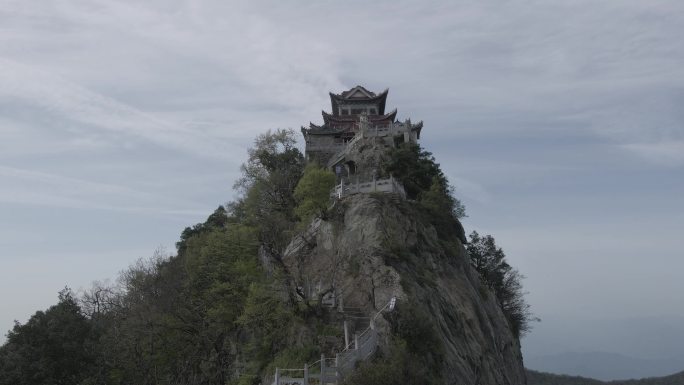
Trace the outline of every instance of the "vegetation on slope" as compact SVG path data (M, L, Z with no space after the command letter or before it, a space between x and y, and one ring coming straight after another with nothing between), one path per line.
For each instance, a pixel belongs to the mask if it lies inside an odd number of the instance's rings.
M318 321L298 309L285 294L286 281L277 269L268 277L259 259L260 251L278 255L286 245L296 222L294 190L304 170L303 156L294 146L294 132L276 131L258 137L242 170L243 176L236 185L244 194L227 209L219 207L205 222L184 230L177 245L178 254L170 257L157 256L148 261L135 264L124 272L116 285L97 284L79 300L68 290L62 293L58 304L43 312L38 312L24 325L17 324L9 334L7 343L0 349L0 384L197 384L258 383L281 351L296 349L308 352L307 357L321 353L314 336L301 337L298 330L314 327Z
M531 322L540 320L531 313L530 305L526 303L521 281L524 277L506 261L504 251L496 245L494 238L490 234L482 237L475 231L470 234L470 240L467 249L472 265L479 274L483 284L493 291L505 316L509 323L514 334L519 337L531 330Z
M416 144L410 143L403 143L399 147L391 149L383 166L383 171L399 179L404 186L408 198L420 201L433 213L439 215L441 220L445 214L457 219L465 217L465 207L453 194L453 188L430 152L426 151Z
M403 144L397 148L390 150L383 166L384 171L395 176L404 184L408 197L417 200L429 215L430 220L440 234L440 239L447 243L456 235L461 242L467 244L467 249L472 265L479 274L484 285L493 291L514 333L518 337L523 335L531 329L531 323L538 320L532 313L524 298L524 293L521 282L524 277L506 261L504 251L496 245L494 239L490 234L482 237L476 232L470 233L470 241L466 240L464 231L459 219L465 216L465 207L453 194L453 188L430 152L426 151L416 144ZM446 244L447 249L455 246Z

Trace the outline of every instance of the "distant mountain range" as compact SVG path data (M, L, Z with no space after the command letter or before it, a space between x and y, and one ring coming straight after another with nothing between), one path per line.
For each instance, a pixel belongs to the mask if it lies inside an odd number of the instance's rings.
M615 353L599 352L585 352L579 353L569 352L554 355L531 357L525 357L525 363L526 367L546 372L559 373L570 375L578 375L606 381L616 379L624 379L643 378L661 376L667 373L674 373L684 368L683 359L671 359L651 360L631 357Z
M635 380L619 380L606 382L588 378L575 376L560 375L535 371L527 369L527 385L684 385L684 372L680 372L669 376L647 378Z
M530 334L522 340L525 367L533 370L592 378L604 381L622 379L664 376L684 370L684 318L680 316L653 316L628 318L588 319L542 315L543 322L539 323Z

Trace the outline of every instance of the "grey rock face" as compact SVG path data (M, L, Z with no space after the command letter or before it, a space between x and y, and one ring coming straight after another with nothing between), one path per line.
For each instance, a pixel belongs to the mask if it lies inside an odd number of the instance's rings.
M417 312L428 315L433 322L437 339L442 342L443 361L441 377L444 384L526 384L525 375L519 341L511 332L506 319L489 289L481 284L477 273L468 264L466 252L457 235L442 238L417 204L394 198L390 195L369 195L359 194L336 202L328 219L315 221L303 237L294 240L282 259L305 300L313 301L333 298L338 308L354 308L370 315L386 304L392 296L397 296L401 304L413 306ZM390 332L388 323L380 316L376 327L386 340Z

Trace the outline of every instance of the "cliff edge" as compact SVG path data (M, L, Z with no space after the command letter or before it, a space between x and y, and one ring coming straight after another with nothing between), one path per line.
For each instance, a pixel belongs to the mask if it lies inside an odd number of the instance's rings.
M420 334L409 336L425 358L426 367L441 384L525 384L526 380L519 340L514 335L492 292L480 282L479 274L469 265L467 253L457 234L446 234L432 223L429 214L416 202L404 200L393 194L374 193L353 195L336 201L326 218L315 220L303 234L295 238L284 253L283 262L292 278L299 300L308 303L329 303L338 313L349 314L352 308L357 319L376 314L393 296L398 298L397 311L380 313L375 322L380 338L380 355L388 355L393 338L402 331L399 324L408 317L418 321Z

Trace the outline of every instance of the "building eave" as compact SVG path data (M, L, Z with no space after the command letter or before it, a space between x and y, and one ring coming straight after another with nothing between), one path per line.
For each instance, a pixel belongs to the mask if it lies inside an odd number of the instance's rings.
M338 116L339 104L376 104L378 107L378 111L380 115L384 115L386 100L389 90L388 88L378 94L373 93L360 86L358 86L339 94L329 93L331 100L332 115ZM348 99L344 95L358 87L363 88L369 94L374 96L368 98Z

